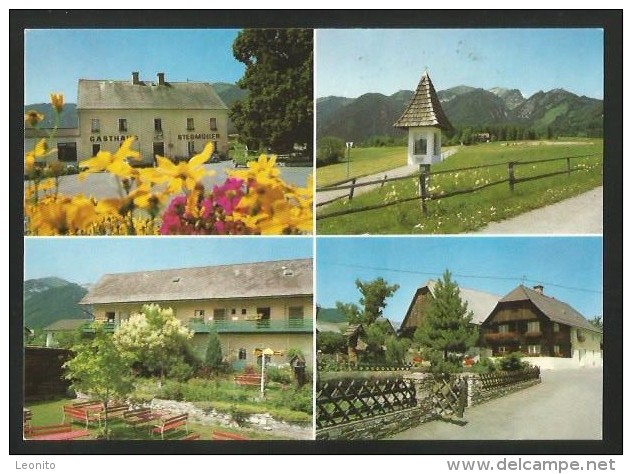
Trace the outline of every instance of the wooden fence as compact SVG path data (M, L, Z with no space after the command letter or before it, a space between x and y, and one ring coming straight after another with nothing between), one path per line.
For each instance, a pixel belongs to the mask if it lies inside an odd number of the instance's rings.
M479 375L482 387L485 390L489 390L507 386L530 380L535 380L540 378L540 367L535 366L515 371L502 371Z
M333 212L315 216L319 220L388 207L394 205L421 199L422 213L427 213L427 202L440 199L445 199L459 195L468 194L493 186L505 183L509 183L509 189L513 192L517 184L525 182L564 174L569 175L574 171L579 171L583 168L571 166L571 160L599 156L598 152L591 154L539 160L519 161L513 161L488 165L483 165L431 172L430 165L420 165L420 172L401 177L388 178L386 175L380 179L358 183L357 180L365 176L354 177L319 188L315 191L321 192L349 190L348 193L323 202L317 203L317 207L329 204L340 199L352 200L356 189L367 186L382 186L389 182L417 179L420 191L418 196L398 199L384 203ZM429 193L429 180L432 176L499 167L507 166L507 177L483 184L474 186L445 193ZM566 161L566 166L564 170L523 177L516 177L516 171L519 166L528 165L535 165L555 161Z
M416 393L413 383L401 377L382 377L363 379L345 378L319 382L316 391L316 425L318 429L324 428L395 412L416 406Z

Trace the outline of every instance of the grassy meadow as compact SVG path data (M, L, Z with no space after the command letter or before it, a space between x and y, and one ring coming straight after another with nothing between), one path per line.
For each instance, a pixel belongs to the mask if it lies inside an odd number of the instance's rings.
M474 231L491 222L503 220L577 195L601 185L603 177L603 140L560 139L556 141L495 142L464 147L444 161L432 166L431 172L449 171L430 178L428 189L431 194L441 194L491 183L508 177L507 161L519 162L587 155L593 156L571 160L571 167L581 169L570 173L516 184L514 192L510 191L508 183L503 183L470 193L427 202L428 213L424 215L421 210L421 200L416 200L379 209L317 220L317 233L322 234L452 234ZM386 184L382 189L356 194L351 203L344 199L318 209L318 217L334 212L387 203L399 199L418 196L418 179L407 179ZM566 170L566 160L519 165L515 168L515 179ZM399 153L405 165L405 149L401 148L367 149L367 157L373 153L375 162L385 163L390 160L394 163L393 155ZM481 165L498 165L484 169L450 172L450 170ZM328 175L331 183L340 173L334 170ZM320 176L328 167L317 170ZM402 165L398 161L389 168ZM325 185L319 178L318 187ZM366 157L361 161L372 161Z

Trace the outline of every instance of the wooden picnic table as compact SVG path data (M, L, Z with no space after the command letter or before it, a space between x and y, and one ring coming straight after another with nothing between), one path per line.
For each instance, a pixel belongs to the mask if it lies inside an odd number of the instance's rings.
M131 426L137 426L149 423L162 418L169 415L168 413L163 411L148 411L150 412L129 416L124 418L125 423Z

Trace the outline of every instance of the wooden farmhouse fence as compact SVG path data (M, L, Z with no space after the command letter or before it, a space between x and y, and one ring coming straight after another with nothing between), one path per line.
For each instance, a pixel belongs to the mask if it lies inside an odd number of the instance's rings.
M502 371L479 375L482 387L485 390L489 390L507 386L526 381L540 378L540 369L537 365L520 370L514 371Z
M316 424L318 429L364 419L395 412L416 406L416 392L412 382L401 377L380 377L378 378L343 378L320 382L317 387L316 398L317 413L316 418Z
M397 199L384 203L343 210L317 215L315 219L319 220L378 209L415 200L420 200L423 213L427 213L427 202L475 192L499 184L508 183L509 189L513 192L517 184L564 174L568 175L583 168L572 165L571 160L599 156L598 152L590 154L540 160L514 161L431 172L430 165L420 165L420 172L405 176L388 178L386 175L380 179L358 183L357 181L367 175L346 179L317 189L318 192L349 190L348 194L344 194L328 200L317 203L316 207L320 207L341 199L352 200L356 189L368 186L383 186L389 182L417 179L420 191L418 196ZM507 177L471 187L443 193L430 193L428 184L431 177L445 174L501 167L507 167ZM516 172L520 166L529 165L536 165L555 161L566 161L566 166L563 170L522 177L517 177Z

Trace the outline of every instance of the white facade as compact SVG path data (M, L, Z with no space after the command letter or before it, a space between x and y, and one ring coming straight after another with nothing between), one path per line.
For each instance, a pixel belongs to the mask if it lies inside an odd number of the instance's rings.
M437 127L410 127L408 135L408 165L433 164L442 161L441 148L441 130Z
M78 154L80 160L95 156L99 150L115 152L127 137L136 136L135 149L141 153L141 163L153 164L156 154L179 160L186 159L202 151L207 142L214 142L217 153L224 154L228 153L228 140L227 135L228 117L227 110L179 110L157 109L120 109L115 110L81 109L79 113L79 135Z

